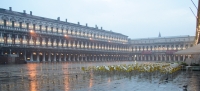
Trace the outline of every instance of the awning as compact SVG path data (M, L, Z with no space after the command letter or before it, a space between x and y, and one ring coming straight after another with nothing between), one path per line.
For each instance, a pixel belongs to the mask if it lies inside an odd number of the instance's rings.
M187 55L196 54L200 54L200 44L197 45L180 51L175 52L174 54L189 54Z

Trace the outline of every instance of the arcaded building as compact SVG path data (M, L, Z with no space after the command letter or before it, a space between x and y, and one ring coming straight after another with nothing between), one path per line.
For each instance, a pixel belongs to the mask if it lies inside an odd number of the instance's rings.
M9 10L5 9L0 9L0 57L8 58L7 62L11 62L11 63L20 61L33 62L40 62L73 61L123 61L127 60L156 61L182 61L190 55L174 55L173 53L179 50L182 50L193 46L194 40L194 36L184 36L162 37L160 35L156 38L128 39L128 36L118 33L106 30L102 28L98 28L97 24L95 27L90 27L86 24L82 25L78 22L77 24L71 23L67 21L61 21L59 16L57 19L51 19L43 17L33 15L31 11L27 14L26 11L20 12L12 11L12 8L10 6Z
M133 39L131 40L132 56L135 60L143 60L147 61L151 60L160 61L183 61L191 55L174 55L174 53L180 50L182 50L193 46L194 42L195 36L177 36L165 37L161 37L161 35L159 32L159 36L154 38L149 38Z
M25 12L27 11L19 12L12 11L11 6L9 10L5 9L0 9L0 50L1 56L15 57L15 60L24 60L28 62L55 61L111 61L113 60L118 61L129 60L129 56L131 51L129 48L128 36L110 31L105 30L101 27L102 28L94 27L90 27L86 24L87 25L80 25L79 21L77 24L66 22L68 21L60 21L60 18L55 19L51 19L33 15L31 11L29 14Z

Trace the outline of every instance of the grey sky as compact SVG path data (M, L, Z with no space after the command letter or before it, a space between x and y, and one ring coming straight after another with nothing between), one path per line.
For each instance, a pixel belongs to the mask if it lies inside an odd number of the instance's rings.
M56 19L59 17L64 21L68 18L68 22L75 23L80 22L81 25L88 23L88 26L93 27L96 25L99 27L103 27L103 29L108 30L112 30L113 32L117 32L129 36L129 38L140 38L157 37L160 31L162 36L168 36L191 35L195 35L196 22L195 18L189 8L190 6L195 13L195 14L198 12L190 0L1 0L0 7L7 9L12 6L13 11L17 11L21 12L25 9L27 13L32 10L33 15ZM198 0L193 0L197 6Z

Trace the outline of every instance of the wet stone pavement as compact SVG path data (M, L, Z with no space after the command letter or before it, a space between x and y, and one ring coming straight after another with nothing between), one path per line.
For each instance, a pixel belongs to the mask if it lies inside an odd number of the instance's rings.
M0 91L200 91L200 71L191 71L187 72L183 71L179 71L172 74L165 74L157 72L147 73L136 72L126 73L103 73L85 72L81 71L81 67L95 66L106 65L129 64L134 62L125 61L127 62L85 62L51 63L30 63L26 64L6 65L0 65Z

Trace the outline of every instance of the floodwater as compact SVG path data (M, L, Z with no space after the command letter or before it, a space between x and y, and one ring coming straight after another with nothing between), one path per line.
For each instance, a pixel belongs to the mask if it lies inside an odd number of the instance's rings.
M179 71L173 74L164 74L156 72L152 73L139 73L141 72L121 73L116 74L108 73L103 73L83 72L80 67L97 66L106 65L129 64L133 64L133 61L127 61L119 62L74 62L52 63L32 63L24 64L4 65L0 65L0 91L200 91L200 72L191 71L187 72L183 71ZM138 62L141 63L143 62Z

